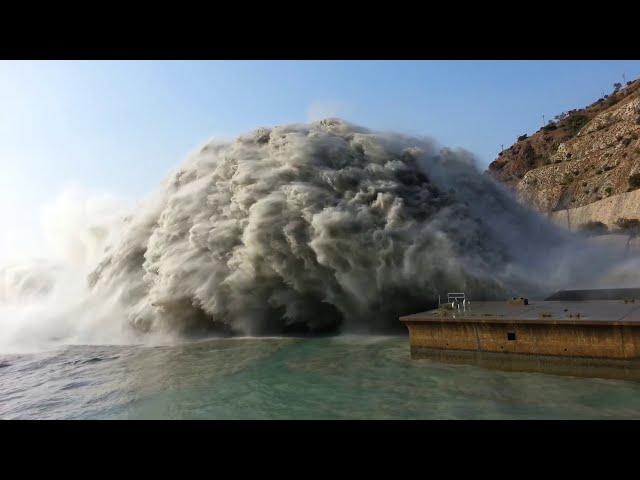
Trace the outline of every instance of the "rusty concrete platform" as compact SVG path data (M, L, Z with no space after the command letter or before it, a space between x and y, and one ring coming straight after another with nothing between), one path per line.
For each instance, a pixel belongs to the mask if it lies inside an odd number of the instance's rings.
M640 321L640 301L599 300L597 301L575 301L571 302L555 301L529 301L528 305L510 304L506 301L500 302L479 302L473 303L463 312L441 310L437 309L400 317L401 322L412 321L442 321L444 317L448 321L459 321L493 323L510 323L514 322L544 324L581 324L634 325Z
M514 354L457 350L418 348L412 351L412 358L418 360L425 360L458 365L472 365L487 369L514 372L540 373L574 377L599 378L640 382L640 359L618 359L540 355Z
M440 309L399 317L409 330L412 356L416 357L422 352L440 350L544 356L608 359L640 359L640 300L595 300L591 301L531 301L526 305L507 302L471 302L464 311Z

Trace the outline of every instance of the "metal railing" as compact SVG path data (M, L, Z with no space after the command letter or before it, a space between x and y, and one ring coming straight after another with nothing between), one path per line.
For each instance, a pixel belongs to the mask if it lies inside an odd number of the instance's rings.
M466 298L465 292L451 292L447 294L447 301L444 305L449 305L452 310L465 311L470 304L470 303ZM442 305L440 295L438 297L438 306Z
M458 303L464 303L465 299L465 293L461 292L457 293L448 293L447 296L447 302L449 303L453 302Z

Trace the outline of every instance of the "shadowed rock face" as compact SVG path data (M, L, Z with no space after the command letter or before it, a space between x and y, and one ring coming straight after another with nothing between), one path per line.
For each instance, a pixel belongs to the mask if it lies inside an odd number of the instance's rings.
M124 232L89 278L94 294L116 296L127 315L128 322L139 330L200 331L210 328L234 334L304 333L335 331L382 331L397 323L398 315L423 310L432 305L440 292L465 291L473 299L501 298L511 293L548 291L555 282L565 282L587 265L572 246L572 256L567 257L567 236L517 204L503 188L475 168L472 157L464 151L438 150L430 140L371 131L334 119L307 125L291 125L258 130L231 143L211 142L194 154L165 183L162 189L127 221Z
M584 206L569 209L554 211L548 217L557 224L566 228L571 231L580 231L591 222L599 222L605 231L600 233L614 233L620 231L617 222L620 218L640 218L640 190L618 194Z
M583 206L610 196L634 190L640 187L640 104L640 79L586 108L570 112L565 117L549 127L543 128L530 137L519 141L500 155L489 167L489 173L495 178L512 188L521 202L532 206L542 212L548 212Z
M622 288L618 289L604 289L582 290L565 290L557 292L545 299L548 301L579 301L602 300L626 300L640 298L640 288Z

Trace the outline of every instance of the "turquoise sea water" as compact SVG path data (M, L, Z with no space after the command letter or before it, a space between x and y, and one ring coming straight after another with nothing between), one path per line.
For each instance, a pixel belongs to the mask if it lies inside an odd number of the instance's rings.
M536 419L640 418L640 384L624 381L490 370L470 365L453 365L430 360L410 360L407 337L341 336L318 338L215 339L169 346L70 346L43 353L20 355L0 355L0 418L77 419Z

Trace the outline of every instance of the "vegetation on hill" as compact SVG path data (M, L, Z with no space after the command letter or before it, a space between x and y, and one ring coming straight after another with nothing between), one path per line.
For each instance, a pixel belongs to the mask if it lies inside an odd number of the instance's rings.
M589 236L605 235L610 232L607 225L602 222L598 221L591 221L586 223L579 226L578 230L583 233Z
M617 194L640 189L640 79L623 84L615 83L612 92L584 108L562 112L532 135L522 134L513 145L499 154L497 159L489 165L488 173L498 180L513 188L522 202L544 212L577 207Z

